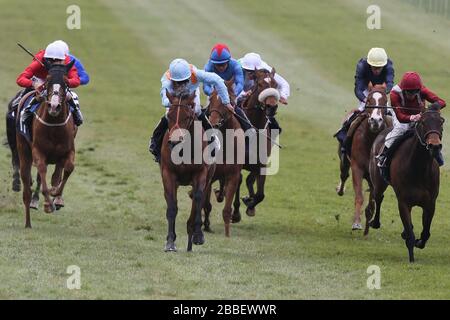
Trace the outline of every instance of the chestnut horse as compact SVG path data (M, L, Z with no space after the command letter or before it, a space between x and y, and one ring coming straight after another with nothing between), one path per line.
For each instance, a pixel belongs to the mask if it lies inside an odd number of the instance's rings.
M222 147L220 153L222 162L216 164L216 169L211 184L208 188L204 206L205 217L204 226L205 231L211 232L209 218L212 207L210 202L212 183L218 180L220 181L220 191L216 191L216 197L218 202L222 202L225 197L225 202L222 214L225 226L225 236L230 237L230 227L232 215L232 203L238 187L240 183L240 175L245 159L245 147L244 134L238 121L233 114L221 101L216 91L210 96L208 111L209 115L209 119L213 128L220 131L223 138L221 142ZM225 82L228 89L231 102L235 100L235 96L233 87L234 79ZM233 136L227 136L227 130L234 132ZM229 158L229 154L233 156Z
M192 244L201 245L205 242L203 233L201 229L202 221L201 210L203 206L206 190L214 173L215 163L209 164L204 161L203 152L207 146L206 142L202 141L200 151L202 151L200 164L193 161L195 148L193 144L195 140L194 133L194 127L196 122L201 130L201 136L203 136L203 130L199 121L194 121L197 119L194 111L195 101L195 91L189 96L178 97L171 94L166 89L166 94L170 102L169 110L167 114L169 131L165 133L162 144L160 169L164 188L164 195L166 200L167 206L166 216L168 221L168 231L167 240L165 248L166 252L177 251L175 243L176 238L175 225L176 216L178 211L177 202L177 190L180 185L192 185L192 204L191 213L187 223L188 242L187 251L192 251ZM176 155L174 149L180 146L188 147L192 155L191 162L182 162L174 161Z
M42 185L42 192L45 198L44 208L45 212L50 213L54 211L56 206L63 206L62 194L66 183L74 168L75 147L74 142L74 123L66 100L67 94L67 88L66 81L67 73L73 65L73 61L67 65L59 64L51 65L45 61L48 74L45 86L47 92L35 114L35 118L32 125L33 140L30 144L20 133L16 133L17 146L20 162L20 171L23 187L23 201L25 208L26 228L31 228L30 213L31 191L31 168L33 163L37 168ZM55 169L52 179L52 187L50 191L47 185L46 176L48 164L55 164ZM55 197L53 202L49 196ZM64 170L62 180L61 174Z
M399 213L403 224L404 229L401 235L405 242L408 249L410 262L414 262L414 247L423 249L430 236L430 229L435 210L435 206L439 191L440 177L440 171L438 163L435 158L442 147L441 141L444 119L440 116L440 109L432 107L422 113L422 117L417 123L414 130L414 134L406 139L393 154L390 167L390 182L397 197ZM384 130L377 138L373 145L371 153L370 174L373 185L370 196L370 200L366 210L366 235L369 231L369 227L380 228L380 210L384 192L388 185L381 174L375 158L384 144L385 137L390 130ZM422 208L422 220L423 228L420 239L415 239L411 215L412 206L418 206ZM370 222L375 208L376 210L374 220Z
M355 209L352 227L352 230L361 230L361 212L364 201L363 186L363 181L365 178L370 188L372 187L369 172L370 152L373 143L378 134L384 129L391 126L391 120L385 115L388 102L388 99L384 89L375 87L368 94L365 111L359 114L358 118L355 119L349 131L349 139L351 139L351 148L350 155L343 155L339 151L340 161L341 179L340 183L336 188L338 195L343 195L345 182L349 175L349 169L351 167L353 187L355 195ZM343 156L347 157L344 159L340 158Z
M255 71L255 82L250 94L245 99L242 103L242 107L251 123L259 132L253 142L257 146L253 148L250 144L250 152L256 152L257 160L255 164L248 161L250 157L246 157L246 162L243 168L250 172L246 179L246 185L250 194L242 199L247 208L246 212L248 216L254 216L256 211L255 207L265 198L264 189L265 185L266 175L262 173L266 166L271 153L272 143L271 130L268 129L269 123L268 117L275 116L278 106L278 97L274 96L269 96L260 102L261 93L264 91L268 92L277 90L277 84L274 78L275 72L275 68L270 72L264 69ZM261 153L260 151L260 139L264 140L261 144L267 149ZM233 215L239 215L239 207L235 206ZM267 155L267 159L262 159L259 153ZM254 191L254 184L256 180L257 186L257 192ZM233 217L233 221L239 221L239 217ZM239 192L240 188L238 188L236 195L239 199Z

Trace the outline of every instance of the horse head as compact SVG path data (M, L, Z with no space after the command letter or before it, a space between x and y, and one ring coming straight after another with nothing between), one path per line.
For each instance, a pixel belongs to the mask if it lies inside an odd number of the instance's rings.
M229 109L225 107L220 99L216 90L214 90L210 97L210 103L208 109L209 116L209 120L213 128L217 129L221 129L228 121L232 117L232 113ZM231 79L225 82L226 86L228 90L229 98L230 96L230 101L235 101L236 97L233 86L234 86L234 78Z
M445 120L440 113L440 107L436 104L431 104L427 110L422 113L421 118L418 122L416 126L416 131L417 135L421 142L429 151L431 156L434 157L439 153L442 148L442 141L441 143L443 128L443 124Z
M68 65L60 64L50 64L46 61L45 66L48 71L48 75L46 81L46 91L47 93L46 100L48 108L48 114L53 117L57 117L61 112L63 106L66 105L67 87L67 73L72 67L75 61L73 59Z
M368 118L369 128L371 132L378 133L386 127L386 110L388 103L388 98L386 93L384 89L374 86L367 96L366 109L367 114L368 112Z
M195 113L194 109L195 105L195 100L196 96L195 91L191 93L193 94L180 96L172 95L166 88L166 94L170 102L170 106L167 114L169 133L169 139L168 141L171 148L180 143L184 141L185 137L189 134L189 130L192 125L195 118Z
M278 107L278 103L280 96L274 76L275 76L275 68L272 68L271 73L267 70L263 69L255 71L255 85L254 90L257 95L260 108L265 112L267 116L274 116L276 113Z

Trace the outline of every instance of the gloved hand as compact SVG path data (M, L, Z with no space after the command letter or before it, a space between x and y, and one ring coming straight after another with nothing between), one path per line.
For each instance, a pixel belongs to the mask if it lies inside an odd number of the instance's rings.
M417 114L415 115L411 115L410 117L410 121L412 122L416 122L420 120L421 118L421 114Z

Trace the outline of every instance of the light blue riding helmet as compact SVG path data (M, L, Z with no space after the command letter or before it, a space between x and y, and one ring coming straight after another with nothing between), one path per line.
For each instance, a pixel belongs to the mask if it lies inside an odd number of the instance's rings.
M170 79L174 81L183 81L189 79L191 76L191 70L190 66L186 60L178 58L178 59L173 60L170 64L169 69L170 75Z

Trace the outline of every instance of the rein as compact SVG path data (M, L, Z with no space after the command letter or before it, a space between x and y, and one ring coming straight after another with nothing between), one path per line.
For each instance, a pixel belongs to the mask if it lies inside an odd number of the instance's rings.
M180 103L171 105L171 107L176 107L177 109L176 123L175 124L169 131L169 136L174 130L179 129L181 130L181 128L179 124L180 107L186 107L190 108L190 106L189 105L181 104L181 97L179 98L179 102ZM187 126L188 128L191 126L192 122L194 119L193 115L192 117L189 118L189 125Z

